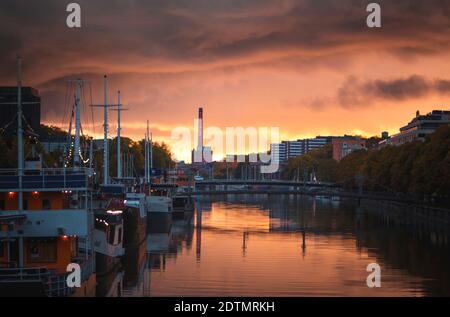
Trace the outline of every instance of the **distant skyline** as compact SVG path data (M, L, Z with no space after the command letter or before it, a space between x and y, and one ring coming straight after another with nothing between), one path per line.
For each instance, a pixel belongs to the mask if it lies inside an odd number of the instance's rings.
M76 1L82 7L82 29L66 28L66 1L49 1L1 0L0 7L0 85L15 85L15 55L23 56L23 84L39 89L42 99L42 118L44 123L61 126L68 79L81 77L91 83L93 103L103 103L102 76L107 73L109 80L109 101L115 102L117 90L121 90L123 103L131 110L123 114L122 135L137 139L143 138L147 118L150 122L154 139L171 144L170 135L173 128L181 126L192 128L198 106L205 109L205 127L253 126L280 127L281 139L294 139L328 135L356 134L366 136L378 135L384 130L394 133L414 116L416 110L425 113L435 109L450 109L450 2L443 0L416 1L412 0L381 1L325 0L321 1L265 0L86 1ZM382 29L370 29L365 25L366 7L369 2L379 2L382 8ZM102 113L98 108L95 112L95 137L102 135ZM110 114L110 136L115 137L115 113ZM175 153L178 159L189 159L189 153ZM86 130L92 133L90 122Z

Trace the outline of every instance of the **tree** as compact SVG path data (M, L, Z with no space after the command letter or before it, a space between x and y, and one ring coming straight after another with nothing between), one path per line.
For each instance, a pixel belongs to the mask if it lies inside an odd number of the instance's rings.
M336 179L336 168L337 162L332 159L332 148L331 144L328 144L321 148L311 151L307 154L289 159L288 164L282 176L286 179L293 179L300 178L297 180L301 181L306 177L308 181L310 173L315 173L316 177L319 181L330 182L334 182Z

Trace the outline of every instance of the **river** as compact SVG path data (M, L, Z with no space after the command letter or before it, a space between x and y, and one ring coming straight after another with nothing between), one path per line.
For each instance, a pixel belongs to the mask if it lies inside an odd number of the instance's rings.
M431 224L410 222L402 223L382 210L369 210L351 201L337 201L307 197L279 195L229 195L217 198L203 197L197 201L195 213L173 221L167 232L150 233L146 245L141 249L143 261L136 261L136 278L124 288L123 295L128 296L450 296L450 262L449 229L435 229ZM381 270L381 287L369 288L366 281L369 274L366 269L370 263L377 263Z

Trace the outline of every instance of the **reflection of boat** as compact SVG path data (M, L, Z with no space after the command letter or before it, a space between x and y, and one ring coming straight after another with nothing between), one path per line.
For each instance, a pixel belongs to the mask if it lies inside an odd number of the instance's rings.
M317 195L313 197L317 200L330 200L330 196L321 195Z
M193 234L194 232L194 228L193 213L185 213L183 218L181 219L174 220L171 228L170 245L169 247L171 252L177 252L183 243L189 249L192 243Z
M182 215L186 212L193 212L195 208L194 200L193 200L191 196L185 195L175 195L172 197L173 201L173 209L174 217L180 214Z
M169 251L170 235L169 231L168 233L152 233L148 234L147 239L147 252L150 253L164 253Z
M332 196L331 199L331 205L336 208L339 207L341 200L342 199L338 196Z
M123 258L123 263L124 273L123 282L124 288L128 289L137 287L143 280L143 273L145 268L146 250L146 243L142 243L137 246L127 246L125 249L126 254Z
M98 283L97 282L96 295L98 297L121 297L123 290L123 278L124 274L120 266L97 279Z

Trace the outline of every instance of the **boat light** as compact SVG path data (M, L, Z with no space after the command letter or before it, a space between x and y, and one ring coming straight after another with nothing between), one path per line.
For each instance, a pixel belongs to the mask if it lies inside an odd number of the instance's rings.
M15 192L8 192L8 197L10 198L14 198L15 194Z
M122 210L108 210L107 213L113 215L117 215L122 214Z
M38 191L34 191L31 193L35 196L39 195L39 192Z

